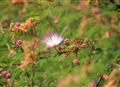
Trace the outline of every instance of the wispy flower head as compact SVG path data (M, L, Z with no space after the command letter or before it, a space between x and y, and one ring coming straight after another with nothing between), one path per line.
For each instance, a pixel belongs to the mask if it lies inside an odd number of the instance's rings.
M46 35L45 36L42 41L46 46L47 47L49 48L52 47L59 45L63 40L64 38L57 33L50 33Z

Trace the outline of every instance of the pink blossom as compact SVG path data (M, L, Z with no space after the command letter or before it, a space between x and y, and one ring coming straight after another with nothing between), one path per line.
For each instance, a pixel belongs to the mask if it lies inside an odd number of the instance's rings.
M58 84L57 87L64 87L64 85L62 84Z
M76 65L79 64L79 60L78 59L74 59L73 63Z
M50 48L58 45L62 42L64 38L58 34L56 33L51 33L47 35L46 35L41 42L45 44L46 46L46 47Z
M80 5L81 9L87 8L88 4L88 1L86 0L80 0Z
M64 44L67 45L71 44L70 43L69 39L67 38L64 39Z
M106 74L105 74L101 77L103 77L103 80L108 80L109 78L110 77Z
M90 82L88 87L96 87L96 83L93 81Z
M20 23L21 22L16 22L15 24L15 28L18 29L19 29Z
M7 71L2 71L0 74L0 76L2 76L7 79L11 76L11 75L12 74Z
M17 40L15 44L18 46L21 46L23 43L23 41L21 40Z

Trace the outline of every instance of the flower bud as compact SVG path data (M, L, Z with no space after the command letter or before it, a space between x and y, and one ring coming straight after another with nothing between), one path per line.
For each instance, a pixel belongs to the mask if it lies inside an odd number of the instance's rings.
M21 46L23 43L23 41L21 40L17 40L15 44L18 46Z
M17 22L15 24L15 29L19 29L20 24L21 23Z
M10 78L11 74L7 71L2 71L0 74L0 76L2 76L7 79Z
M88 87L96 87L96 83L93 81L90 82Z
M102 76L103 80L108 80L109 78L110 77L106 74L105 74Z
M69 39L67 38L64 39L64 44L67 45L71 44L70 43Z
M78 59L74 59L73 63L76 65L79 64L79 60Z
M64 85L62 84L58 84L57 87L64 87Z

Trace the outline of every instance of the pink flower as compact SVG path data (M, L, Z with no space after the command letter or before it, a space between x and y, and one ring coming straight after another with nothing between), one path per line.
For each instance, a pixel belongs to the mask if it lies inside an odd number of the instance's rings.
M5 22L9 22L11 19L12 18L7 18L6 17Z
M76 65L79 64L79 60L78 59L74 59L73 63Z
M81 9L87 8L88 4L88 1L86 0L80 0L80 5Z
M51 33L47 35L46 35L41 42L45 44L46 46L46 47L50 48L58 45L62 42L64 38L58 34L56 33Z
M24 43L23 42L22 40L18 40L14 43L18 46L20 46Z
M96 87L96 83L93 81L90 82L88 87Z
M11 74L7 71L2 71L0 74L0 76L2 76L7 79L10 78Z
M108 80L109 78L110 77L106 74L105 74L101 77L103 77L103 80Z
M67 45L71 44L70 43L69 39L67 38L64 39L64 44Z
M58 84L57 87L64 87L64 85L62 84Z
M15 24L15 28L18 29L19 29L20 23L21 22L16 22Z

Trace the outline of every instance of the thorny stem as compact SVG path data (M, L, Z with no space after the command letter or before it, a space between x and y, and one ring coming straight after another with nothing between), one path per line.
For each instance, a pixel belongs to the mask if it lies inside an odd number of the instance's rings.
M60 55L64 53L70 52L71 51L67 51L65 50L66 51L61 51L58 46L54 46L55 49L58 53Z
M54 46L55 50L57 51L60 56L61 52L58 47L59 46Z

